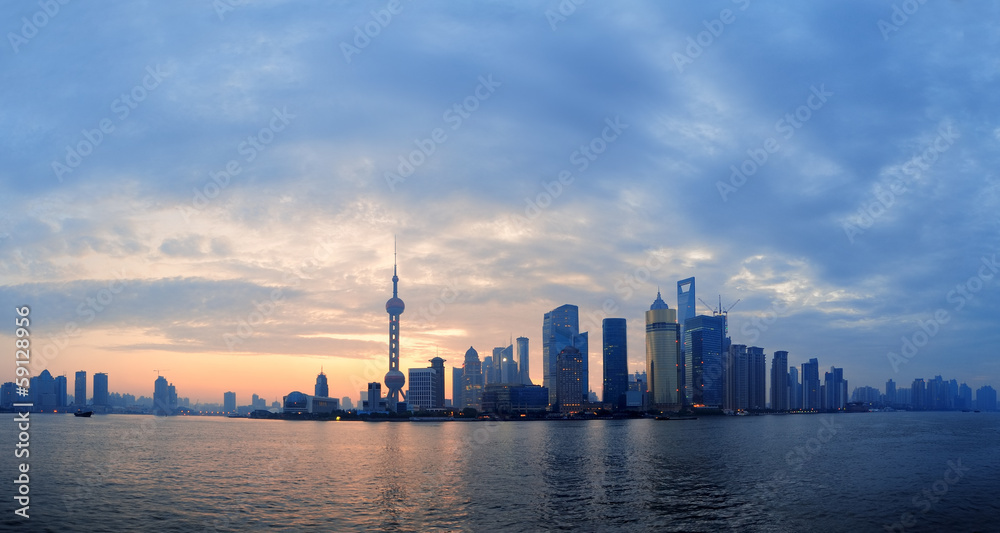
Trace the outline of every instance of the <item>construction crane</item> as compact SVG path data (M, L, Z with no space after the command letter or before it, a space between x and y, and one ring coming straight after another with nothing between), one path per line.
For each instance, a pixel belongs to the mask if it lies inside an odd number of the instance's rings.
M727 315L730 310L737 304L742 300L738 299L732 304L727 308L723 308L721 301L721 295L719 295L719 304L717 308L714 308L702 299L698 298L699 301L707 307L712 312L713 316Z
M157 372L159 378L161 370L162 371L169 371L169 369L153 369L154 372Z

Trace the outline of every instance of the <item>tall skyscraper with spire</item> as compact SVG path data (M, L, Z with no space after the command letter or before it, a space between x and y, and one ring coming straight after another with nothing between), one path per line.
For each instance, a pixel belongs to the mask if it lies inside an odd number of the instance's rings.
M314 388L314 395L321 397L329 397L329 391L327 377L323 371L321 366L321 373L317 376L316 381Z
M679 377L680 356L679 329L676 310L669 308L658 291L657 297L646 314L646 350L649 402L659 409L677 409L681 405Z
M406 381L404 374L399 369L399 326L400 316L405 308L404 302L398 297L398 284L399 278L397 274L396 254L394 249L394 274L392 278L393 286L393 296L386 302L386 310L389 315L389 370L383 379L387 389L386 398L387 407L389 411L395 412Z

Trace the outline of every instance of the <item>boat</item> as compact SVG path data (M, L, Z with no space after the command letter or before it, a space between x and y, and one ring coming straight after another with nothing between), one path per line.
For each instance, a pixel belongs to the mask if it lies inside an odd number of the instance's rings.
M662 416L658 416L656 420L672 421L693 420L697 420L697 417L689 416L682 416L672 417Z
M74 414L75 417L90 417L93 415L93 411L83 411L78 409Z

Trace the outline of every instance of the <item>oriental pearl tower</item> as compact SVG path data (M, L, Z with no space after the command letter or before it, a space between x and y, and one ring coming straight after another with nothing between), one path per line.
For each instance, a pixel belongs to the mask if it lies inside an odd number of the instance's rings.
M386 310L389 315L389 371L385 374L384 383L387 388L386 398L387 408L395 413L405 381L405 375L399 370L399 324L400 316L404 310L404 303L398 296L398 283L399 279L396 270L395 249L394 252L393 296L386 302Z

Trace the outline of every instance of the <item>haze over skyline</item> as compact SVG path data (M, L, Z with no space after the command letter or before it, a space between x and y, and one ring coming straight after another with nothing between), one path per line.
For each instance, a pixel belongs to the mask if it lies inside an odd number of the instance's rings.
M816 356L822 368L842 367L853 388L943 375L976 387L1000 383L997 281L1000 120L998 113L997 4L927 3L899 17L889 1L770 5L744 0L697 3L583 3L567 14L556 1L521 4L375 3L334 5L248 3L221 10L213 3L62 5L34 34L23 27L41 8L35 3L6 6L4 48L0 144L0 303L31 306L34 373L108 372L111 391L151 395L156 368L193 401L221 403L224 390L275 400L293 390L310 390L321 365L329 377L331 395L357 397L360 382L381 381L388 366L386 299L392 294L393 235L398 237L401 316L401 370L424 365L437 354L456 367L471 344L483 355L519 336L529 337L533 381L542 383L542 314L566 303L580 306L581 329L590 332L590 389L601 391L601 317L628 318L629 370L645 366L643 315L660 289L671 308L676 306L676 281L695 276L699 296L711 304L741 302L729 313L732 342L788 351L790 367ZM927 330L928 342L894 366L888 355ZM0 382L14 378L12 364L3 366ZM13 340L11 323L0 338Z

